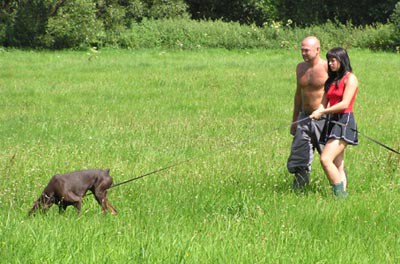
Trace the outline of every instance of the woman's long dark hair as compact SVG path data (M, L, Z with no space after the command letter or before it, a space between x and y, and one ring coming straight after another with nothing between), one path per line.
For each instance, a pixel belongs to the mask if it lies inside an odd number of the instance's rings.
M329 50L326 55L326 58L329 62L329 59L335 58L339 61L340 65L340 67L338 71L337 72L333 72L328 65L328 78L326 82L325 83L325 91L327 91L332 83L334 82L338 82L347 72L352 72L352 68L351 66L349 57L346 50L340 47L336 47Z

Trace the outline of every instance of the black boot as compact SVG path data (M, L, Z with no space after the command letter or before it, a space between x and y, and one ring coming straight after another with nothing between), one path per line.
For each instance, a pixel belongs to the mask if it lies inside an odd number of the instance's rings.
M301 170L297 172L294 175L295 178L293 182L292 187L295 190L302 190L302 189L310 184L310 173L305 170Z

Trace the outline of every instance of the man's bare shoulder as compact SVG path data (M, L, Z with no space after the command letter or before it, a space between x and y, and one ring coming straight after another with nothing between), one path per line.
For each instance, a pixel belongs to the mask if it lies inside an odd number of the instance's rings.
M307 68L308 67L307 63L303 61L304 62L300 62L298 63L296 68L298 69Z
M296 69L297 74L299 74L303 72L304 73L309 67L307 63L305 62L301 62L297 64Z

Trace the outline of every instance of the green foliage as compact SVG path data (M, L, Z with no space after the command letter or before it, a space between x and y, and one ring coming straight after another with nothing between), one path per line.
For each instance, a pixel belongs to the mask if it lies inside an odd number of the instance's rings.
M0 44L2 43L3 45L7 43L7 35L13 35L11 34L7 34L7 30L8 31L11 29L12 21L13 16L5 11L6 10L0 10Z
M254 11L249 13L248 23L254 23L258 25L262 25L263 23L272 21L277 20L278 16L278 12L277 7L275 3L275 1L271 0L265 1L267 0L253 0L248 3L252 8Z
M366 26L365 32L358 40L360 46L368 48L372 50L395 50L396 45L395 34L394 35L395 28L394 24L377 24L373 26Z
M175 17L188 18L187 6L183 0L93 0L89 1L75 0L68 1L62 0L24 0L20 1L12 0L0 2L0 44L8 46L64 48L86 46L93 43L100 44L105 41L110 45L116 45L122 33L133 23L140 21L146 16L157 19Z
M124 7L123 6L115 5L109 5L105 7L104 6L104 11L101 16L97 17L102 20L106 31L116 32L120 31L120 28L125 28L126 24L125 18L126 16L126 11Z
M75 48L89 45L132 48L143 47L161 47L185 49L192 49L202 47L221 47L230 49L257 48L295 48L304 36L310 34L316 35L329 45L333 44L338 46L393 50L399 45L399 5L392 12L391 20L384 23L375 23L365 26L360 26L349 19L344 24L345 11L342 16L331 14L326 16L334 20L320 20L320 12L325 13L322 2L303 3L297 2L292 6L290 1L276 3L271 0L199 1L193 0L186 2L182 0L93 0L89 1L77 0L66 1L60 0L26 0L22 1L9 1L0 3L0 38L1 43L6 46L42 47L51 48ZM284 8L297 7L308 8L309 13L303 13L293 19L276 20L279 12L293 12ZM211 7L208 20L190 20L188 11L197 19L202 18L203 8ZM390 8L391 2L376 4ZM302 20L304 24L297 24L297 20ZM300 26L307 24L307 27Z
M134 15L130 13L127 16L127 12L130 12L137 7L140 8L139 6L134 5L134 3L129 2L127 7L122 6L117 4L117 1L104 1L96 8L100 11L97 14L97 20L102 21L105 31L105 37L104 42L111 46L118 42L121 34L125 31L127 27L131 22L126 18L129 16L129 19L135 19Z
M390 18L391 18L392 24L393 22L396 28L399 32L400 34L400 3L399 1L396 5Z
M101 22L95 18L95 3L87 0L76 0L74 1L68 2L63 6L59 8L56 14L49 19L46 29L46 33L42 40L47 47L58 49L63 48L69 48L83 46L88 46L96 44L100 42L104 32Z
M145 6L143 2L139 0L129 0L124 6L123 4L126 13L125 14L126 23L127 27L130 27L131 23L135 22L140 21L142 20L145 14Z
M374 0L360 0L356 2L352 0L334 0L330 1L322 0L305 0L301 1L295 0L278 0L280 1L269 0L187 0L192 17L196 19L220 19L227 22L232 21L237 21L241 23L261 25L266 22L270 22L273 20L286 21L290 19L298 26L307 26L323 24L329 19L335 19L343 23L351 22L355 25L368 25L379 22L385 24L392 11L397 1L397 0L378 1Z
M316 25L305 28L293 27L290 20L285 23L277 22L264 23L262 27L242 25L236 22L224 22L219 20L213 21L196 21L184 19L169 19L165 20L144 20L140 23L132 24L131 28L122 34L117 42L117 46L128 48L150 48L157 47L179 49L218 48L236 49L257 48L274 48L297 49L301 39L308 35L315 35L320 38L323 46L327 48L337 46L341 46L347 48L363 48L393 50L394 46L392 24L379 24L363 27L356 27L349 23L345 24L329 21L322 25Z
M19 2L15 14L13 18L13 24L8 26L12 27L12 36L9 37L10 45L16 46L27 47L36 47L40 46L40 37L44 34L46 29L46 25L48 17L52 10L52 0L23 0Z
M162 47L176 49L220 48L235 49L264 47L264 36L260 33L261 29L256 27L243 26L236 22L227 23L220 21L201 21L197 22L192 20L180 19L170 19L166 20L145 20L132 26L131 30L127 33L123 39L122 47L133 48Z
M166 18L164 19L173 18L188 18L189 16L187 12L187 7L186 3L182 0L145 0L145 1L149 7L147 17L149 18L160 19Z
M187 0L191 14L194 19L204 19L221 20L227 22L233 21L242 23L243 24L255 24L259 26L266 22L269 22L277 19L277 14L278 12L276 3L272 0L217 0Z
M98 1L97 10L97 18L103 21L106 36L105 39L105 43L109 46L127 46L125 42L132 42L126 37L133 34L127 32L132 25L145 19L146 21L147 17L154 19L177 18L188 18L188 14L186 11L187 7L183 0L174 0L170 1L160 0L128 0L124 1L112 0L106 1Z
M399 1L396 5L390 18L391 18L391 22L393 23L394 27L394 39L396 43L397 47L400 47L400 3Z
M334 19L344 23L350 22L355 25L370 25L376 23L386 23L395 5L398 0L388 0L384 1L368 0L360 0L356 2L353 0L333 0L329 1L321 0L305 0L301 1L295 0L282 0L277 3L278 4L277 8L279 13L278 19L284 21L288 19L292 19L297 26L307 26L323 24L329 19Z

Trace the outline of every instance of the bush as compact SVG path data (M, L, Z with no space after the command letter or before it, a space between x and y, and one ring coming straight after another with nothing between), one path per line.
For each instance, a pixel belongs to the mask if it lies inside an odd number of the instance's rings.
M132 0L130 1L128 1L127 5L124 7L126 11L125 19L127 28L128 27L130 27L133 22L138 22L142 20L144 16L145 12L145 7L141 0Z
M131 29L124 34L121 39L121 47L132 48L152 48L156 47L178 49L218 48L236 49L239 48L260 48L265 46L265 39L260 28L253 26L247 26L241 25L237 22L207 21L196 21L185 19L169 19L165 20L144 20L140 23L133 24Z
M400 3L399 1L396 5L394 10L390 18L392 23L393 23L394 29L394 42L396 43L397 49L400 45Z
M147 12L147 17L153 19L159 19L180 18L188 18L190 17L188 13L187 12L187 6L184 0L146 0L143 2L147 2L148 8Z
M48 21L45 37L42 39L44 46L58 49L63 48L81 47L83 46L98 45L104 37L104 31L101 22L95 18L95 4L92 2L84 0L77 0L72 2L68 2L63 6L58 9L56 16L51 17Z
M152 48L157 47L162 48L185 49L212 48L240 49L251 48L275 48L298 49L300 41L307 35L315 35L319 37L321 41L323 50L338 46L349 48L393 49L393 24L377 24L372 26L362 27L355 27L349 23L345 25L338 22L329 21L323 25L311 26L306 28L292 27L291 20L285 23L277 22L265 23L262 27L243 25L237 22L224 22L220 20L214 21L196 21L185 19L167 19L165 20L144 20L140 23L133 24L131 28L121 35L119 41L118 46L128 48Z
M7 31L11 28L13 16L3 11L0 11L0 44L7 45L8 43L7 38L8 40L7 36L11 34L7 34Z
M358 39L358 46L365 48L368 48L372 50L394 50L396 44L394 38L394 24L377 24L372 26L366 26L364 30L364 34Z
M254 24L248 25L237 22L225 22L221 20L201 20L197 21L187 18L186 8L182 0L171 1L167 0L116 0L102 1L100 5L98 0L88 1L82 0L66 1L56 7L53 0L34 0L29 2L31 6L40 2L48 19L39 19L37 15L29 15L29 11L8 12L6 16L0 17L0 39L5 43L15 46L44 47L51 48L77 48L91 45L130 48L161 48L184 49L213 48L239 49L254 48L275 48L298 49L300 41L307 35L315 35L320 38L323 50L336 46L341 46L345 48L363 48L392 50L399 45L399 24L400 4L397 5L391 17L391 23L383 24L378 23L370 26L355 26L350 23L344 24L337 21L328 21L322 25L313 25L305 28L294 26L291 20L285 22L269 21L260 26ZM152 19L142 18L148 16L147 12L153 12L154 17L170 16L175 18ZM29 21L35 25L26 31L26 36L22 33ZM47 1L54 4L48 6Z
M11 46L26 47L37 47L41 46L40 38L45 32L46 25L48 16L51 11L52 5L51 0L22 0L18 5L18 7L13 15L12 24L9 24L10 29L9 30L10 35L8 37Z
M200 19L219 20L227 22L231 22L234 21L243 24L255 24L259 26L266 22L270 22L276 19L278 13L276 1L272 0L237 0L233 1L229 0L186 0L191 14L194 19Z

